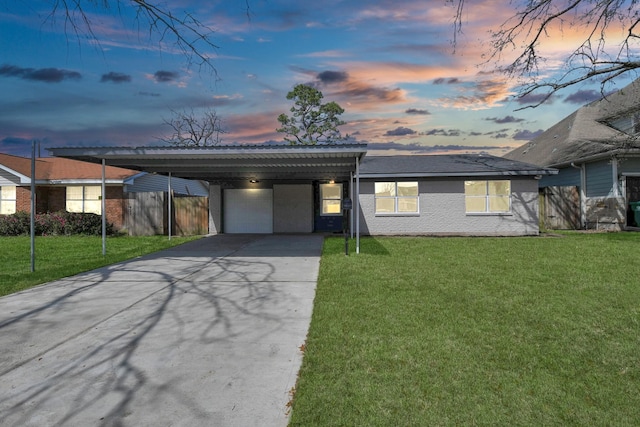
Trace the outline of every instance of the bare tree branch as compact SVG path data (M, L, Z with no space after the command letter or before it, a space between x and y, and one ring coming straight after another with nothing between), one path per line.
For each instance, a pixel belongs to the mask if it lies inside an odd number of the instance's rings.
M223 128L221 119L217 114L215 110L208 109L199 116L192 109L189 111L179 111L171 110L173 115L172 119L163 119L165 124L170 126L174 132L168 137L163 137L159 139L170 144L181 147L202 147L219 145L222 141L221 134L227 133Z
M544 93L543 100L523 108L536 107L547 101L558 90L592 79L598 79L604 96L607 84L622 76L640 68L640 60L638 53L640 46L640 0L527 0L522 2L509 2L515 7L513 15L491 34L491 45L484 64L495 63L501 71L511 78L516 78L523 82L518 96L522 97L540 91ZM552 38L570 32L583 34L583 40L567 53L564 63L564 73L560 78L541 76L542 65L549 59L545 54L545 42L550 42ZM465 0L455 0L456 5L455 32L459 32L462 27L462 11ZM517 56L505 65L500 65L504 56L515 51Z
M169 40L188 60L190 64L194 62L209 68L216 74L216 69L210 57L210 51L219 48L212 40L213 30L189 12L178 15L163 3L144 0L54 0L46 20L54 20L58 15L63 17L65 34L73 33L78 42L85 37L92 40L100 47L100 39L94 31L94 24L86 7L91 6L108 10L115 7L121 14L126 7L134 10L140 29L147 28L149 36L158 35L161 49L164 41ZM247 0L247 14L250 7Z

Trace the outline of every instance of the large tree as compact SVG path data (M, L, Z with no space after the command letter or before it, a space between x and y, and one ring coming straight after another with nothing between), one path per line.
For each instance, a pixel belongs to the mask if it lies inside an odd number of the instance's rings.
M343 139L337 127L346 123L338 118L345 110L335 102L322 103L323 93L310 85L298 84L287 95L287 99L295 101L290 111L293 115L280 114L278 120L282 126L276 130L287 135L284 139L293 145L314 145L318 143L334 143Z
M521 79L522 87L519 95L542 94L530 106L534 107L543 103L559 90L593 78L598 80L604 95L608 83L639 68L640 64L639 50L640 44L640 0L513 0L508 3L515 9L513 15L492 32L487 61L499 63L507 56L511 58L499 69L509 76ZM542 65L550 56L550 41L557 43L562 36L580 34L578 41L573 45L567 42L569 48L560 77L540 73ZM456 36L464 27L465 0L445 0L455 6L455 28Z

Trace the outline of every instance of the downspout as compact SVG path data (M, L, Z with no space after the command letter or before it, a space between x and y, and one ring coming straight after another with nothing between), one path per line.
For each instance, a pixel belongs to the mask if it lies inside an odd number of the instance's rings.
M580 218L581 226L584 230L586 227L586 168L584 163L579 166L572 162L571 163L571 167L575 168L580 170Z
M620 197L621 192L620 191L618 173L618 158L614 156L611 160L612 169L613 191L613 196L616 198Z

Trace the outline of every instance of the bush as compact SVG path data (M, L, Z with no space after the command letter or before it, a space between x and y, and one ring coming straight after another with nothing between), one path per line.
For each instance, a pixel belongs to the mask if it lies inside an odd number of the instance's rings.
M62 211L54 213L36 214L35 219L35 234L40 235L102 235L102 220L100 215L88 213L74 213ZM0 235L5 236L11 236L26 235L30 234L30 217L29 213L23 212L18 212L12 215L0 216ZM114 235L114 228L112 224L107 223L106 231L108 235Z

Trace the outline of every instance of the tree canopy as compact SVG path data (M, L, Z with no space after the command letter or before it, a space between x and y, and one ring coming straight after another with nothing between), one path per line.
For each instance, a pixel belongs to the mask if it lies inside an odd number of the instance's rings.
M290 111L293 115L280 114L278 120L282 126L276 130L287 135L284 139L293 145L314 145L318 143L335 143L343 139L337 127L346 123L338 118L345 110L335 102L321 103L323 96L322 92L315 88L304 84L298 84L287 95L287 99L295 101Z

